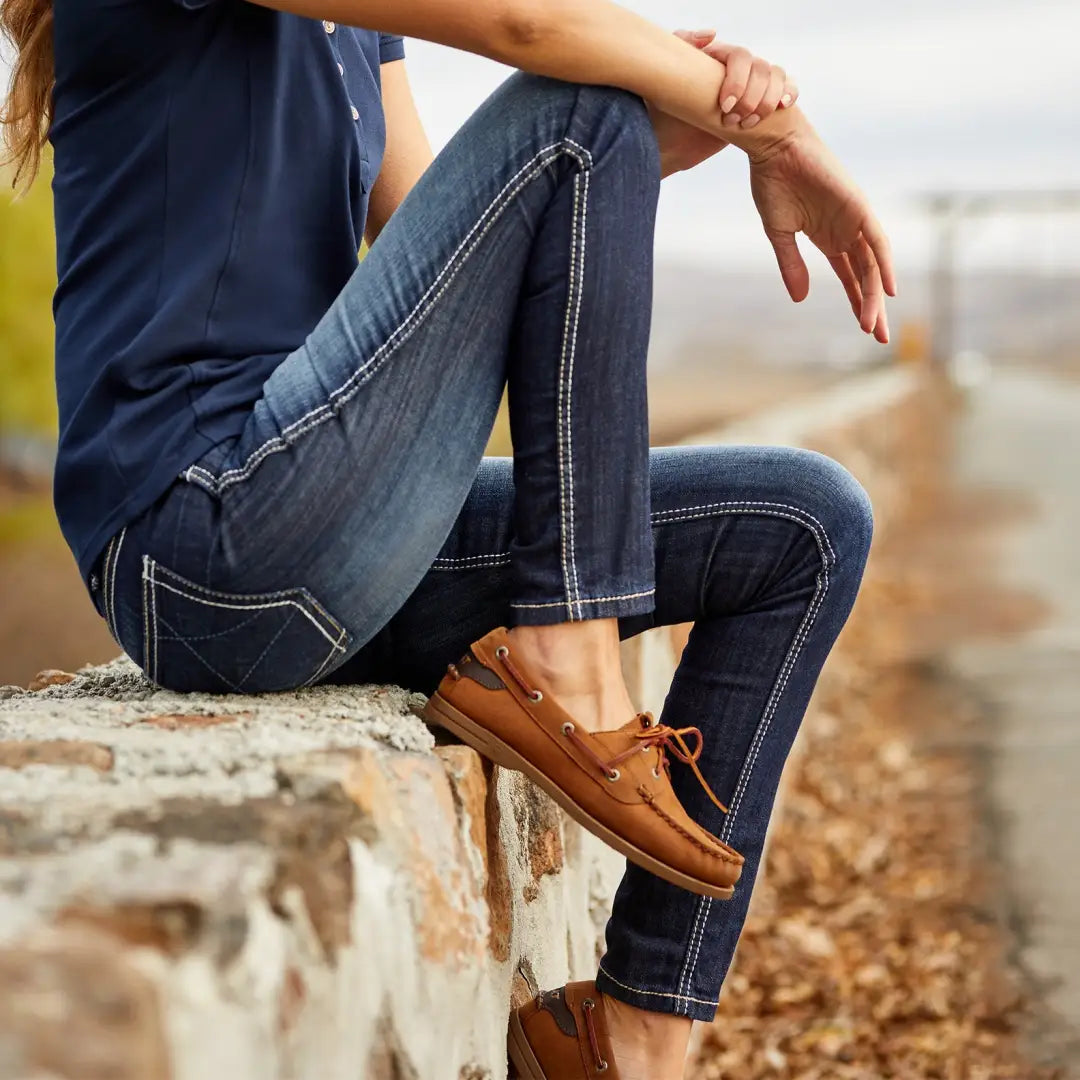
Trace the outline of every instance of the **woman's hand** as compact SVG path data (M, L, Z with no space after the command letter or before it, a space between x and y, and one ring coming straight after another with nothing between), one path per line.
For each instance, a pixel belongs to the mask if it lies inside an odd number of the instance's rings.
M677 29L675 35L728 67L721 91L721 104L728 104L723 123L727 127L749 129L778 109L791 106L797 98L798 90L787 78L783 70L753 56L746 50L715 42L715 30L686 31ZM660 148L663 176L690 169L710 158L728 145L728 141L656 109L650 105L650 114Z
M788 116L784 132L749 148L752 194L790 296L797 302L803 300L809 292L809 274L795 239L801 231L825 254L843 285L862 329L884 344L889 340L884 294L896 296L896 282L889 243L868 202L800 112L794 109Z

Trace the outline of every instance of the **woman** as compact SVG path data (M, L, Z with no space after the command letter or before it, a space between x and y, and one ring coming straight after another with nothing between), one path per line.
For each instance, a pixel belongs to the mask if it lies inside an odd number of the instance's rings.
M680 1077L691 1019L710 1020L744 917L780 772L819 670L854 601L870 540L871 516L863 490L839 466L809 452L745 448L648 449L645 382L655 204L662 175L698 164L730 143L749 155L754 198L793 299L809 287L794 235L803 230L829 257L864 331L888 341L883 292L895 291L886 242L868 207L803 119L784 71L702 34L673 36L602 0L167 0L2 0L2 24L19 51L4 121L18 176L32 177L45 136L54 144L58 266L56 359L61 431L55 486L57 512L94 602L118 641L154 681L179 690L264 692L323 681L393 680L432 692L429 716L497 760L528 772L572 814L631 858L608 928L608 951L596 981L546 993L511 1018L511 1058L523 1077ZM433 161L409 93L400 35L419 36L495 58L518 68ZM659 723L635 713L619 670L617 641L654 625L696 622ZM481 460L504 387L508 387L514 460Z

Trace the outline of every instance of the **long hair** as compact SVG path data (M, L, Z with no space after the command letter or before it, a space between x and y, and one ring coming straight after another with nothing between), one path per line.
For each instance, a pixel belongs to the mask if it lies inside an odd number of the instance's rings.
M10 92L0 112L0 125L3 131L4 152L0 156L0 163L14 166L13 188L23 183L28 187L38 172L42 150L46 142L52 118L52 93L54 80L53 29L53 0L0 0L0 32L16 49Z

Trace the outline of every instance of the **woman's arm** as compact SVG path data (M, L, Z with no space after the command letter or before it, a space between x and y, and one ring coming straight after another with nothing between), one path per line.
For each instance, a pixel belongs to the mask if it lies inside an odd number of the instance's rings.
M413 99L404 60L382 64L381 73L383 107L386 118L387 139L383 162L370 198L365 235L368 245L372 244L398 206L433 160L433 154Z
M314 18L325 18L440 43L482 55L530 72L574 82L618 86L642 96L656 108L748 150L784 129L783 110L748 131L724 126L719 97L727 68L685 41L608 0L254 0L265 6Z

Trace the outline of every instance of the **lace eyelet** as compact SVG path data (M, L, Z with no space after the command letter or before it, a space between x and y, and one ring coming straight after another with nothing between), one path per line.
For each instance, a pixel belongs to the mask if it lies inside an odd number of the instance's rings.
M575 731L575 725L571 722L564 722L561 729L564 735L568 736Z
M613 769L610 773L606 774L606 778L608 781L613 783L618 781L621 777L621 772L617 769Z
M542 692L538 690L534 690L528 695L530 699L534 702L538 703L542 701L544 696Z
M495 654L499 659L503 659L509 656L509 649L505 645L501 645L495 649Z
M602 1073L606 1072L609 1066L607 1060L600 1062L597 1067L597 1072Z
M652 774L655 779L659 780L662 778L660 770L656 768L652 769Z
M595 1007L595 1001L590 998L585 998L582 1004L583 1008L591 1009Z

